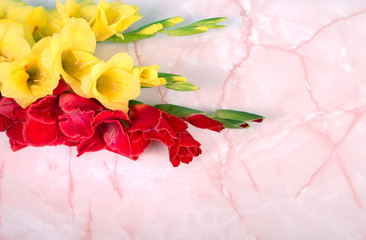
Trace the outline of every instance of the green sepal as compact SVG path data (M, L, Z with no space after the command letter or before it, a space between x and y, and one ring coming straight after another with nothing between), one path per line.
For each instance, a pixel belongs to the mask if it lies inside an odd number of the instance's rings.
M210 117L211 118L214 120L219 122L223 124L224 128L233 129L239 129L250 128L250 126L244 121L240 121L229 119L222 119L218 118ZM244 125L245 123L245 127Z
M136 100L129 100L129 107L135 104L145 104L141 102Z
M210 24L212 25L207 25L205 26L211 29L215 29L228 27L224 25L220 25Z
M155 24L162 24L163 28L163 29L171 27L175 25L184 20L183 18L180 19L182 20L176 23L172 22L170 22L170 20L175 18L179 18L181 17L171 17L173 18L169 18L165 19L150 23L139 28L128 33L137 33Z
M174 82L170 83L166 83L164 86L169 89L179 91L194 91L199 90L199 87L196 86L189 82Z
M137 41L142 40L144 39L153 37L157 35L157 33L153 34L144 34L130 33L131 32L124 34L122 38L116 35L113 36L103 41L106 42L123 43L128 43Z
M187 26L207 26L210 28L213 28L208 26L222 26L224 25L216 25L216 24L224 21L228 19L225 17L217 17L219 18L214 18L204 19L193 23Z
M168 114L176 116L182 118L191 116L197 114L204 114L206 113L198 110L197 110L180 106L171 104L160 104L153 106L163 111L168 113Z
M208 27L204 26L185 26L187 27L183 27L170 30L160 30L159 32L166 34L170 36L185 36L199 34L207 31L208 29Z
M163 73L159 72L158 74L158 78L164 78L168 83L177 82L185 82L186 80L186 78L180 75L167 73Z
M221 109L216 111L212 114L210 114L210 117L220 119L226 119L238 121L243 122L251 121L259 119L264 119L264 117L259 115L246 112L239 111L226 109Z

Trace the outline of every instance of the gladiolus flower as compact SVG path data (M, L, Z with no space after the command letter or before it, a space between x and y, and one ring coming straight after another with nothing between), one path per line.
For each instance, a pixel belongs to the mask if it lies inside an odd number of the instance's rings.
M110 151L126 156L130 156L131 152L131 148L128 135L126 126L120 122L130 123L130 121L127 115L121 111L113 111L105 110L96 115L92 123L94 132L92 136L80 142L78 146L78 156L79 156L86 152L91 152L100 150L105 148Z
M138 75L140 82L141 86L144 87L153 87L166 84L166 80L163 78L159 78L158 76L159 66L155 64L156 65L148 66L135 67L133 71L134 71L134 73Z
M3 96L13 98L21 107L25 108L33 102L38 99L48 95L57 87L59 79L59 74L54 67L55 60L50 48L51 37L48 37L41 40L34 45L29 55L18 61L10 63L4 63L0 64L2 73L0 76L0 81L3 85L1 91Z
M26 6L21 6L17 7L14 7L8 10L8 14L7 18L13 20L14 20L23 25L25 37L29 44L32 46L38 41L42 38L45 37L43 32L44 32L47 26L47 15L45 10L42 6L38 7Z
M81 85L81 79L90 73L94 65L101 61L93 55L96 47L96 42L94 34L86 20L80 19L72 18L65 26L60 33L55 35L52 41L51 47L56 59L56 70L62 75L64 79L78 95L88 98L89 96L80 89Z
M91 73L82 79L81 88L84 93L91 97L95 98L103 105L107 108L113 110L121 110L124 112L128 112L128 101L137 97L140 93L140 84L138 78L133 75L132 73L134 61L127 53L118 53L105 63L103 62L97 64L92 68Z
M188 164L193 158L201 153L200 145L186 130L188 126L183 120L177 117L145 104L135 104L130 107L129 114L132 122L128 131L133 136L141 141L140 154L147 147L150 140L155 140L164 143L169 149L170 160L173 166L176 167L182 162Z
M4 19L8 18L8 10L9 10L16 7L23 6L26 4L23 1L19 0L1 0L0 3L0 19Z
M122 37L120 33L127 29L130 25L139 20L142 16L138 14L138 7L134 6L127 5L117 1L110 3L106 0L100 0L97 6L92 6L86 7L84 11L89 11L94 16L90 22L92 27L92 29L95 34L97 41L103 41L112 36L116 34Z

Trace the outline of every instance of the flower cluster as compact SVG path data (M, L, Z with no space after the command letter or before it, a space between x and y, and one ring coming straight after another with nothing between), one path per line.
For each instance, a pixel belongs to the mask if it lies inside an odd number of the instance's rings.
M148 105L136 103L131 106L128 114L118 110L111 111L105 108L96 101L82 97L74 93L69 93L66 83L61 83L53 95L49 95L31 104L27 108L22 108L12 98L0 97L0 131L6 131L13 152L28 146L40 147L45 146L54 146L63 144L69 146L77 146L78 156L88 152L98 151L104 149L117 153L135 160L150 145L151 141L160 141L168 147L170 159L173 166L178 166L181 162L188 163L201 153L200 145L187 131L187 124L181 119Z
M2 73L0 77L0 88L2 95L13 99L23 108L28 106L33 102L52 93L57 86L61 75L71 87L74 92L83 97L98 99L106 108L128 112L128 101L139 96L140 92L140 84L151 87L166 84L165 80L158 77L159 65L135 67L133 58L126 53L118 53L105 62L94 56L97 41L102 41L116 34L123 37L119 32L125 30L133 23L141 18L136 7L127 5L117 2L100 1L97 6L93 1L82 1L68 0L65 5L57 1L57 9L46 10L42 7L34 7L26 5L20 1L15 2L7 0L2 3L2 18L0 22L0 54L1 60L0 69Z
M211 29L225 27L218 24L227 18L213 18L201 20L179 28L170 29L185 19L178 17L170 18L151 23L129 32L123 32L142 17L138 12L138 8L115 1L100 0L96 5L93 0L66 0L64 5L58 0L55 9L28 6L22 0L1 0L0 6L0 131L6 131L12 150L16 151L28 146L34 147L64 145L77 147L78 155L105 149L135 160L155 140L168 146L170 159L173 166L191 162L193 158L201 153L200 145L187 130L187 122L197 127L219 132L225 128L249 128L248 121L259 122L263 120L262 116L244 112L222 109L210 114L197 110L169 104L162 104L151 106L133 100L141 94L141 88L163 86L169 89L181 91L192 91L200 89L177 74L159 72L159 66L155 64L150 66L135 66L133 58L126 52L117 53L106 62L97 58L94 54L98 42L106 41L120 43L127 43L153 37L160 33L172 36L184 36L201 33Z

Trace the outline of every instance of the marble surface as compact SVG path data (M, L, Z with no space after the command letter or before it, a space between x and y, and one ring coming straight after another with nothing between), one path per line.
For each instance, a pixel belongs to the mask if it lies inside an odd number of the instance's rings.
M144 17L136 26L155 20L180 15L189 22L208 17L226 16L228 27L201 35L178 38L162 36L128 45L101 44L96 52L99 57L107 59L117 51L128 51L140 65L160 64L162 71L182 74L202 89L194 93L180 93L157 89L144 90L142 100L148 103L174 103L210 111L216 108L230 108L262 114L267 118L262 124L254 124L250 130L226 130L220 134L190 127L190 131L202 144L203 154L190 164L174 168L169 163L167 150L160 144L153 144L137 162L108 152L88 153L77 159L75 148L61 147L27 148L15 153L11 152L5 133L0 133L0 239L7 239L179 239L318 240L335 240L366 239L366 102L366 0L341 1L211 0L204 1L130 0L125 3L138 4ZM55 1L28 1L35 5L55 6Z

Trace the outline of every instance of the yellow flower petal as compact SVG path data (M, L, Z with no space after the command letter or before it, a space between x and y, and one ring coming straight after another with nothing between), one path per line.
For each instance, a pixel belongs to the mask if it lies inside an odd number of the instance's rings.
M30 53L30 47L28 43L24 37L24 31L22 25L10 20L0 20L0 62L10 62L14 61L19 60Z
M73 90L79 95L87 98L91 96L81 90L81 79L90 73L94 65L100 62L100 60L90 53L84 51L78 50L67 50L62 56L61 61L56 62L56 67L57 69L63 77L66 82L69 83Z
M114 56L106 63L102 62L95 65L90 74L86 76L82 79L81 88L84 93L99 100L106 108L113 110L121 110L126 112L128 108L128 100L138 97L140 93L140 84L138 78L132 73L133 65L133 59L126 53L119 53Z
M53 90L57 87L60 76L52 64L55 62L52 58L52 51L50 51L51 37L47 37L36 43L32 49L30 55L20 60L10 63L4 63L0 64L0 69L6 69L0 79L2 83L1 93L4 96L12 98L22 107L26 107L36 100L52 93Z
M97 41L103 41L108 38L127 29L129 26L141 18L142 16L138 14L138 7L134 6L127 5L120 2L115 1L110 3L106 0L101 0L98 4L95 17L91 19L90 23L95 34Z
M166 84L166 80L163 78L159 78L158 76L159 66L155 64L156 65L146 66L134 67L134 74L137 75L140 81L142 87L153 87Z
M46 12L42 6L38 7L26 6L20 6L18 7L14 7L9 9L7 18L13 20L14 20L23 25L26 39L32 47L38 40L44 37L44 32L47 26L47 16Z
M60 34L56 36L59 40L62 45L68 45L72 49L87 51L87 52L94 53L96 46L96 41L95 36L86 20L78 18L71 18L69 22L65 25Z

